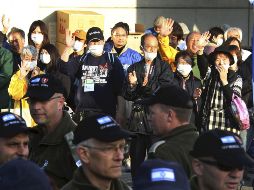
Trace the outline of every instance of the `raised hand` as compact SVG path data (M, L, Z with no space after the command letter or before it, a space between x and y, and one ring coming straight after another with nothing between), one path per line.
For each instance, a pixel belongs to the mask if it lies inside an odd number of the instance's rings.
M67 28L65 32L66 34L66 43L67 47L73 47L75 40L72 35L71 31Z
M20 70L20 74L19 78L22 79L26 77L30 70L30 65L27 63L29 62L23 61L21 63L21 67L19 64L18 66Z
M166 21L162 26L160 32L159 30L160 35L165 37L170 35L172 32L173 28L174 20L170 19L172 18L167 18Z
M9 31L10 23L10 18L6 19L8 18L4 15L3 14L2 19L3 33L7 33L8 29Z
M205 32L201 35L201 36L197 42L196 46L201 50L202 49L209 43L209 39L211 35L209 32L209 31Z
M137 78L136 73L134 70L132 73L131 71L128 75L128 79L131 86L133 86L137 84Z

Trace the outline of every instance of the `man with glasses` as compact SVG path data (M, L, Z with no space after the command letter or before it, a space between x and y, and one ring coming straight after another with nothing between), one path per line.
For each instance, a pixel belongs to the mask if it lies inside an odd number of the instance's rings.
M52 178L58 187L61 187L70 180L76 167L75 163L72 157L71 152L64 138L64 135L75 129L75 123L71 119L69 114L65 111L63 109L66 93L65 89L60 80L49 74L33 76L29 81L26 97L29 104L30 112L33 119L38 125L34 128L39 132L31 137L31 138L29 159L33 161L43 168L50 178Z
M130 133L122 129L111 116L101 114L90 116L81 121L74 132L74 138L73 142L76 146L76 151L82 165L76 170L72 180L61 189L64 190L81 190L85 189L102 190L126 190L130 189L127 185L118 179L121 175L122 171L122 161L124 157L124 153L128 151L125 140L130 137Z
M192 164L193 170L196 175L191 179L191 184L192 190L228 190L236 190L238 187L243 176L244 171L244 167L248 167L254 164L254 160L253 160L247 155L242 146L242 142L239 136L231 132L227 131L223 131L218 129L214 129L207 132L201 135L194 144L193 149L189 154L193 157Z
M145 98L149 96L155 92L158 87L164 85L173 83L173 74L170 67L168 63L162 61L157 57L158 45L158 41L156 37L152 34L146 34L141 37L141 48L144 54L144 58L140 61L129 66L127 72L126 81L124 87L124 99L131 101L136 101ZM145 159L148 150L151 145L154 138L152 135L152 130L147 121L147 108L138 104L134 104L132 110L128 125L128 129L136 133L137 137L132 140L130 150L131 164L131 168L132 176L135 176L135 171Z

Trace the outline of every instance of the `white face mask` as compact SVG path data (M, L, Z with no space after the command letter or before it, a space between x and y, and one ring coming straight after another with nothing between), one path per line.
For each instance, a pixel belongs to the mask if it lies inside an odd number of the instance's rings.
M144 51L144 54L145 60L149 61L153 61L157 56L157 52L153 53L155 52L148 52Z
M177 69L178 72L185 77L189 75L189 74L192 70L192 66L189 64L178 64Z
M37 60L32 61L30 62L31 61L27 62L29 66L31 72L37 65Z
M104 53L103 52L104 45L90 45L89 47L89 51L92 55L96 56L100 56Z
M43 41L44 36L42 34L38 33L34 34L31 34L31 38L34 43L37 44L41 44Z
M50 55L48 54L44 54L46 53L40 55L40 61L45 64L48 64L51 60Z
M223 43L223 39L219 38L217 41L217 46L221 46Z
M237 65L238 59L236 55L235 55L233 55L235 65L236 63Z
M83 47L84 43L77 40L76 40L73 46L73 50L77 52L81 51Z

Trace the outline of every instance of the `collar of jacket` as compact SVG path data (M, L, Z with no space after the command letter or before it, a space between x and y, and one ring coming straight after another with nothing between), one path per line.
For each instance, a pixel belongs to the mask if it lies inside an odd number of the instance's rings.
M119 56L120 57L123 53L127 51L128 48L127 43L121 52ZM116 54L117 56L117 53L113 45L113 48L112 48L110 53Z
M161 138L164 139L165 139L177 137L177 136L183 134L181 133L186 133L191 132L192 134L195 130L197 134L198 134L195 126L191 124L187 124L185 125L184 125L177 127L172 130L167 134L163 137Z
M46 126L39 125L36 127L39 132L39 134L43 136L42 140L41 140L40 144L49 145L56 145L62 143L62 142L64 139L64 135L69 132L74 130L74 129L76 125L72 120L69 114L65 111L63 111L63 116L60 122L57 126L54 131L48 134L45 134L43 127L45 127Z
M93 186L85 174L84 174L82 166L76 170L74 174L73 179L71 182L77 187L80 189L93 190L100 190L97 187ZM126 186L128 185L123 185L123 184L120 180L116 179L113 179L111 185L110 190L121 190L130 189Z

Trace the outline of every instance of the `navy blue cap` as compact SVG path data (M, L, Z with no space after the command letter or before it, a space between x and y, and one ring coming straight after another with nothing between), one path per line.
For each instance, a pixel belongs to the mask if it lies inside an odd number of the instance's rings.
M211 157L213 158L220 163L227 166L239 167L246 166L250 166L254 164L254 160L249 157L242 146L242 142L241 138L234 133L229 131L214 129L202 134L203 135L199 136L194 145L192 151L190 151L190 155L194 157L194 158Z
M29 81L27 93L26 93L25 97L27 97L41 101L45 101L49 99L56 93L62 93L65 98L67 97L67 93L62 83L59 79L55 77L51 74L42 74L31 78Z
M142 163L140 167L137 171L137 174L135 178L134 176L133 183L133 190L190 190L190 187L188 179L186 174L182 167L182 166L175 162L170 162L158 159L150 159L152 160L147 160Z
M87 31L86 38L87 43L91 42L89 41L98 40L104 40L104 38L102 30L98 27L92 27Z
M48 178L44 171L39 168L36 164L30 161L19 158L10 161L4 164L0 167L0 189L3 190L50 190L52 189Z
M157 104L157 103L166 105L174 107L181 108L192 109L193 107L192 99L191 98L189 94L183 89L175 85L168 85L160 88L156 91L148 98L147 98L136 102L138 103L146 105L150 105Z
M92 138L105 142L112 142L117 140L124 139L131 137L132 135L131 133L121 128L119 124L110 116L103 114L98 114L86 118L79 123L76 128L74 132L74 139L72 143L77 144L85 140Z
M36 132L33 128L31 128L27 127L25 120L21 117L13 113L9 112L4 112L0 113L0 137L3 138L8 138L16 136L16 135L21 133Z

